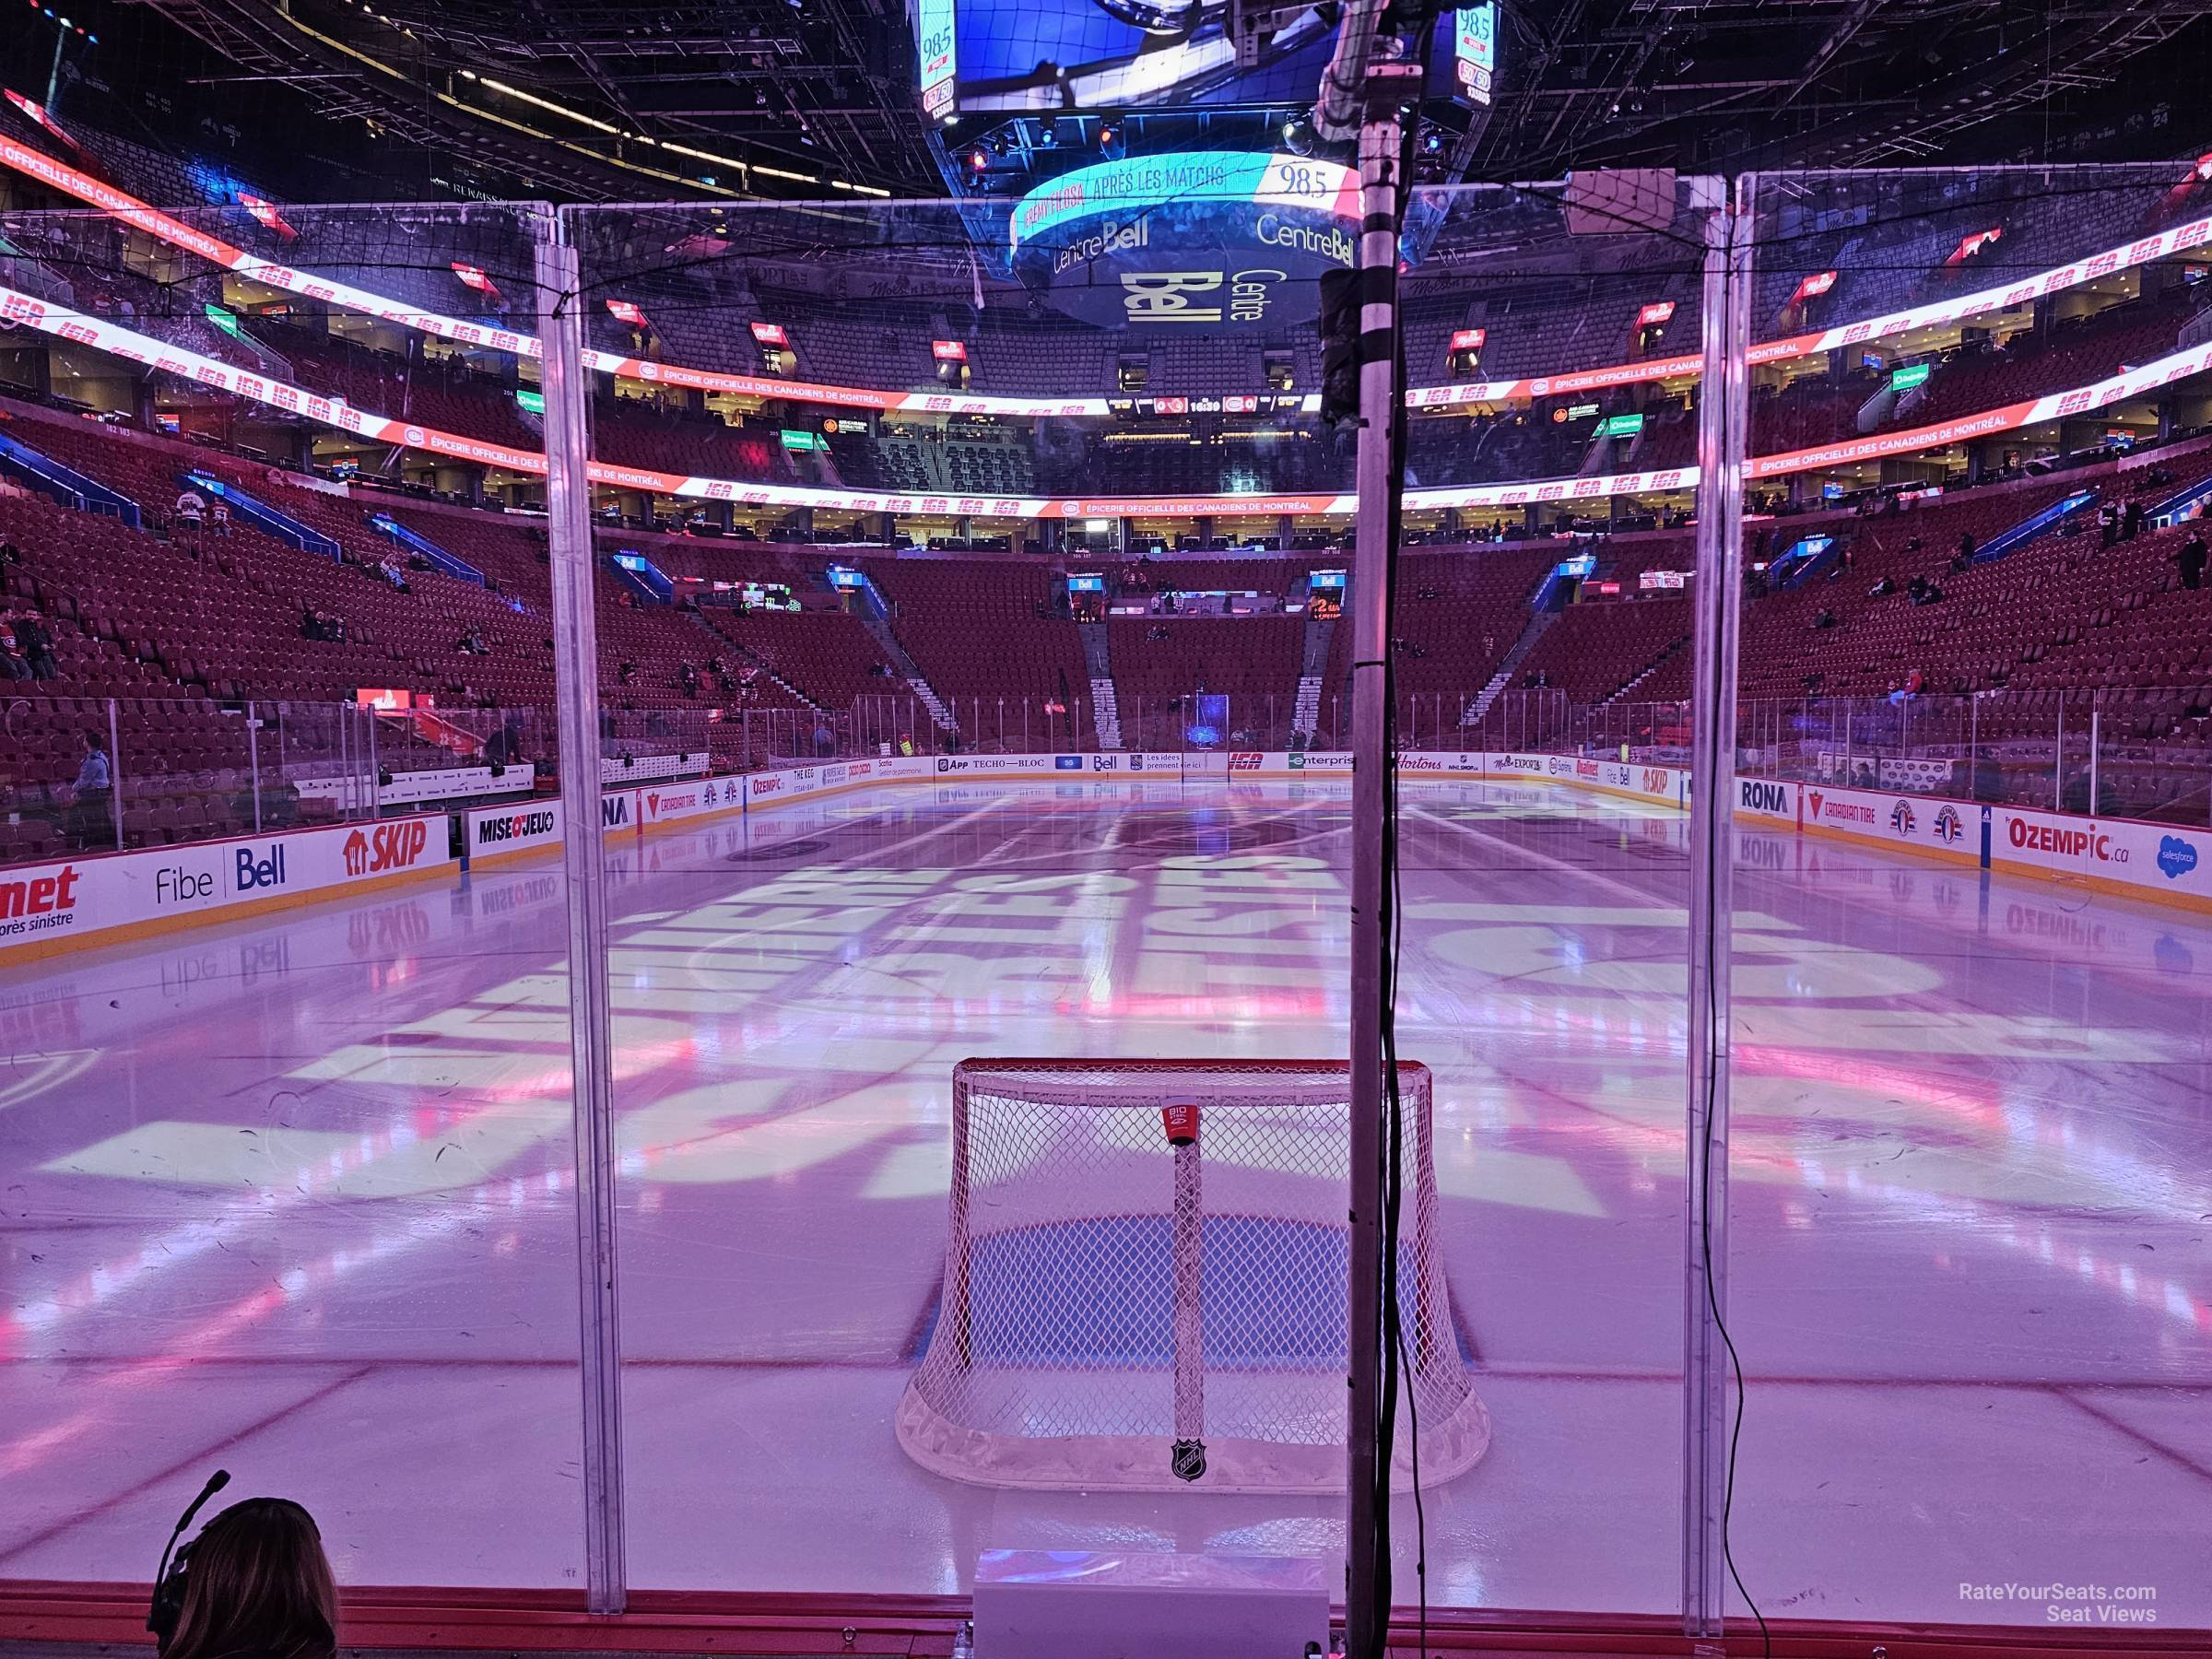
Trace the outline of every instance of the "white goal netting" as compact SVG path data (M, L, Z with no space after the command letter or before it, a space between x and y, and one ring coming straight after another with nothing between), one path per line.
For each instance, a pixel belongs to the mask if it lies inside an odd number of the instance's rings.
M1345 1488L1349 1087L1343 1063L968 1061L955 1069L951 1199L943 1293L923 1357L896 1416L900 1443L923 1466L953 1478L1003 1487L1327 1493ZM1405 1183L1398 1251L1399 1302L1406 1350L1394 1481L1429 1483L1461 1474L1487 1449L1489 1425L1457 1337L1437 1234L1430 1073L1400 1065ZM1164 1114L1196 1106L1195 1139L1171 1146Z

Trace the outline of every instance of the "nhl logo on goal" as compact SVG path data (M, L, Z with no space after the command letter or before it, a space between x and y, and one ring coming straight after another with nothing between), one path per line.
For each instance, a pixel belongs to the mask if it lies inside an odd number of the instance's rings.
M1203 1477L1206 1468L1206 1450L1203 1441L1196 1440L1179 1440L1174 1442L1171 1453L1171 1470L1176 1477L1186 1482L1194 1482Z

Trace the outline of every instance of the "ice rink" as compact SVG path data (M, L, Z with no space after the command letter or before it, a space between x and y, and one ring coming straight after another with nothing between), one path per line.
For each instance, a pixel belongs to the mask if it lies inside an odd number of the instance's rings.
M1344 1053L1347 784L1081 782L881 788L610 847L622 1158L620 1267L629 1574L636 1586L948 1593L985 1546L1038 1545L1334 1551L1337 1506L1312 1499L1004 1494L925 1475L899 1451L888 1422L933 1309L944 1259L950 1066L965 1055L1338 1057ZM557 855L465 877L17 971L0 979L5 1291L0 1316L0 1570L12 1579L145 1580L178 1511L214 1465L315 1511L343 1579L383 1584L574 1585L582 1577L564 886ZM1770 1615L2041 1624L2043 1604L1972 1599L1970 1583L2147 1585L2161 1627L2212 1623L2212 927L2126 901L1738 828L1731 1327L1749 1381L1733 1531L1737 1565ZM1683 1262L1684 822L1675 815L1531 784L1406 785L1400 1050L1435 1071L1442 1224L1457 1318L1494 1426L1488 1458L1427 1500L1431 1599L1495 1608L1659 1612L1677 1606Z

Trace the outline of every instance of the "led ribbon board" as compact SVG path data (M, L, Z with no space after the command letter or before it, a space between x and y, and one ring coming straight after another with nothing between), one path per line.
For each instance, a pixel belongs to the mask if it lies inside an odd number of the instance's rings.
M763 506L805 506L859 512L1077 520L1148 515L1191 517L1232 512L1268 516L1351 513L1358 500L1352 492L1210 497L1034 498L858 491L682 475L594 460L586 465L590 481L666 495ZM532 475L547 472L546 456L382 416L167 343L26 293L0 287L0 321L171 374L363 438ZM2102 409L2212 369L2212 345L2196 345L2086 385L1939 422L1747 459L1744 477L1755 479L1923 451ZM1407 508L1477 507L1592 500L1612 496L1674 492L1695 488L1700 474L1694 466L1494 485L1412 488L1404 493Z
M1356 262L1360 195L1357 173L1342 165L1281 154L1182 153L1098 163L1054 178L1024 196L1014 212L1009 237L1013 269L1024 284L1065 313L1100 325L1205 334L1310 320L1318 312L1319 279L1326 269L1350 269Z
M542 356L541 341L530 335L443 316L325 277L264 260L149 207L145 203L32 147L0 135L0 164L96 207L156 238L257 282L440 337L532 358ZM1755 366L1794 359L2011 308L2196 248L2212 246L2212 216L2189 221L2006 284L1878 316L1751 345L1747 360ZM1111 412L1105 396L1023 397L974 393L904 393L702 370L586 347L586 367L631 379L771 399L897 411L1006 416L1105 417ZM1702 358L1689 354L1604 368L1506 380L1408 389L1405 399L1411 408L1441 408L1514 401L1700 375Z

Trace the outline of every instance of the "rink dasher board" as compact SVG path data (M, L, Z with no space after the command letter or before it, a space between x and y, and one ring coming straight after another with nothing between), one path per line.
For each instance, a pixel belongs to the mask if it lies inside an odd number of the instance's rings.
M2096 891L2194 911L2212 911L2212 832L2187 826L2114 818L2099 818L1901 793L1738 778L1737 818L1793 823L1800 832L1936 860L2079 885Z
M542 853L562 843L561 803L547 797L471 810L76 857L0 872L0 964L19 962L193 926L210 925L430 875L456 862L448 840L458 818L462 865L472 870ZM2161 905L2212 912L2212 870L2203 859L2212 833L2136 820L2091 818L1929 796L1738 777L1734 814L1740 820L1945 862L2057 880ZM1192 782L1349 775L1352 757L1340 751L1230 751L1204 773L1187 771L1182 754L1129 752L1041 756L899 756L811 763L735 778L668 780L604 793L600 810L604 834L641 836L688 822L890 782L1073 780L1077 777ZM1402 754L1402 778L1550 783L1674 809L1686 806L1689 780L1684 769L1579 757L1508 752L1436 751Z
M0 871L0 963L11 964L190 927L229 922L331 898L348 898L400 882L435 876L453 865L449 814L389 818L379 822L273 832L137 851L89 853Z

